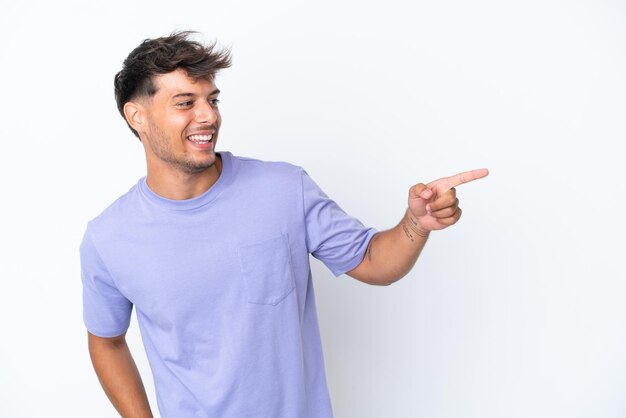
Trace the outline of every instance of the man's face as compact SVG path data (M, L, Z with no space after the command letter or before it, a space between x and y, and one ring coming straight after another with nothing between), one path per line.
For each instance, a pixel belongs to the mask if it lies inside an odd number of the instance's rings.
M214 165L216 158L214 150L221 121L218 106L218 90L213 81L191 78L181 69L167 74L156 76L154 82L157 91L153 97L145 100L144 107L146 111L146 128L141 137L145 143L148 166L157 169L174 169L189 174L200 173Z

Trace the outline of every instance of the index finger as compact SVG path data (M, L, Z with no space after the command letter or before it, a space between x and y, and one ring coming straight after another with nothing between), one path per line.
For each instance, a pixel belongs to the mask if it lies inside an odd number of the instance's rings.
M464 172L451 176L443 178L438 181L443 181L446 185L448 189L450 189L459 185L463 184L486 177L490 173L486 168L482 168Z

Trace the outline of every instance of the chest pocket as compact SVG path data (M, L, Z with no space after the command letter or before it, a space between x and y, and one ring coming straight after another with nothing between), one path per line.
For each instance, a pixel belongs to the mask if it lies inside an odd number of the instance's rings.
M257 304L278 305L295 287L288 241L287 236L282 236L253 244L243 245L238 248L238 254L248 302Z

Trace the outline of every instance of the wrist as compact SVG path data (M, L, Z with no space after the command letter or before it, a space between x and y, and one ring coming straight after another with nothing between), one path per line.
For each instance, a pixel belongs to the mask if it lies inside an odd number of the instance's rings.
M428 238L431 231L422 227L419 221L419 218L413 215L409 209L407 209L403 222L405 226L405 232L410 237L416 235L422 238Z

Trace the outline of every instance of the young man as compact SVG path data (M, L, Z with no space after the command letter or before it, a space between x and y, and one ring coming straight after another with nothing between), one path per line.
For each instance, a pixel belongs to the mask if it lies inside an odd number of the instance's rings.
M379 233L346 214L316 186L303 169L284 163L268 163L215 151L221 123L214 74L230 66L230 53L191 41L188 31L142 42L127 58L115 79L115 94L119 110L146 150L147 175L88 225L81 246L84 316L92 361L103 388L118 412L125 417L152 417L141 379L125 341L133 305L155 381L159 410L164 418L205 417L331 417L309 262L309 253L322 261L337 275L345 273L369 284L387 285L401 278L412 268L430 233L456 223L461 213L453 186L487 176L487 169L475 170L410 188L406 213L396 228Z

